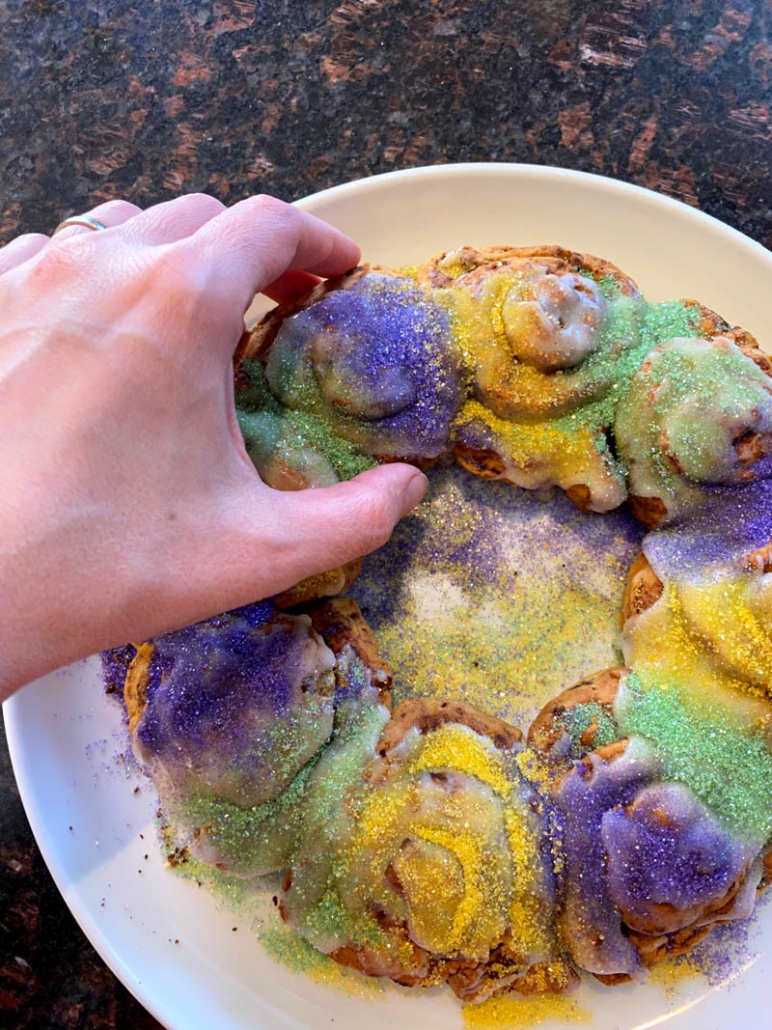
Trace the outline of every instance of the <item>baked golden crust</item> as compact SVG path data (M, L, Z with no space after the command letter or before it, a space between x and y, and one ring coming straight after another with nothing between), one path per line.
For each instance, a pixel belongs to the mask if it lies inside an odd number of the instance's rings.
M454 723L468 727L481 736L487 737L500 749L509 748L522 740L523 734L519 729L462 701L441 700L434 698L416 698L403 701L394 710L377 746L377 753L384 758L401 742L409 729L414 728L425 734L449 723Z
M631 494L628 498L629 507L636 519L649 529L655 529L664 520L668 513L667 505L657 496L642 496Z
M621 612L621 620L623 627L628 619L641 614L653 606L663 594L664 585L642 552L631 565L626 583ZM741 559L741 566L745 571L764 574L772 572L772 542L748 553Z
M758 888L758 893L761 894L772 885L772 845L769 845L762 854L762 862L763 866L761 879Z
M442 978L431 953L417 945L410 937L405 926L392 921L382 912L374 912L373 916L382 931L388 932L395 942L394 956L346 944L331 953L330 957L340 964L368 976L387 977L404 987L435 986Z
M743 558L743 567L748 571L754 571L764 573L772 572L772 542L751 552Z
M146 708L150 675L150 664L155 646L151 643L143 643L138 645L137 652L129 665L124 686L124 698L129 719L129 729L132 737Z
M527 739L528 745L545 754L552 754L561 742L565 745L570 737L563 716L585 704L595 703L608 717L613 718L612 706L617 695L621 678L628 670L623 667L611 667L588 676L558 695L544 706L530 726ZM600 728L599 718L595 714L578 739L578 744L587 751L593 750Z
M629 618L639 615L658 601L664 591L664 585L654 571L645 555L641 553L632 564L629 571L624 594L621 612L622 626L626 623Z
M701 336L705 338L721 335L729 339L766 374L772 375L772 359L761 349L756 337L747 330L738 326L733 326L714 311L698 301L691 299L684 299L680 302L689 307L699 309L699 320L696 326Z
M336 597L331 599L308 604L305 610L311 619L312 626L337 657L343 653L345 648L350 647L371 673L373 685L377 687L382 704L390 707L392 680L392 669L380 656L377 640L355 601L349 597Z
M537 245L528 247L515 247L497 246L484 248L464 247L441 253L417 268L416 277L419 282L440 289L451 285L461 276L469 276L481 270L487 275L493 270L510 268L520 270L528 263L548 273L557 274L572 272L594 279L612 281L623 294L636 297L639 293L637 285L627 274L607 260L554 245Z
M506 471L506 466L501 456L495 450L477 449L462 441L456 441L454 445L454 458L459 465L480 478L494 480L503 478Z
M445 982L460 1000L467 1003L475 1003L512 992L526 996L570 993L580 985L580 977L567 961L558 958L554 961L534 964L523 973L524 955L514 947L508 939L492 950L489 960L484 964L456 959L438 960L411 940L404 927L396 925L379 913L377 919L382 928L388 930L398 941L399 959L392 959L347 945L333 952L330 957L340 964L368 976L385 976L405 987L432 987Z

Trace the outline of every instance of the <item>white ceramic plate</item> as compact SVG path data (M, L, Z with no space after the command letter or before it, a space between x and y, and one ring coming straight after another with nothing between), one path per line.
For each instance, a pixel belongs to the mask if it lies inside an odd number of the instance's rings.
M17 694L5 707L10 749L24 804L43 854L65 898L89 938L117 975L169 1030L288 1030L292 1028L460 1030L463 1016L449 992L424 995L389 989L380 1000L350 997L296 975L270 960L243 924L216 905L210 895L164 869L156 838L153 788L115 757L126 745L118 706L103 696L97 662L90 660L46 677ZM622 183L578 173L528 166L478 164L417 169L355 182L307 198L298 205L332 222L361 242L366 260L392 265L416 263L443 249L466 243L479 245L555 243L608 258L632 275L651 299L695 297L770 344L769 295L772 288L772 253L720 223L676 202ZM578 997L578 1005L591 1011L591 1030L638 1030L666 1023L666 1030L731 1030L740 1015L747 1026L767 1025L772 961L772 905L757 913L746 949L723 984L708 986L704 980L689 980L666 992L658 985L610 990L585 984Z

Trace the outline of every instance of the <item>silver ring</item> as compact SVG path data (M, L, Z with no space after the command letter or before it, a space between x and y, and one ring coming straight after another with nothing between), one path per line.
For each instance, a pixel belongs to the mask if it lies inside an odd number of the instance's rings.
M57 226L52 235L54 235L65 227L72 226L82 226L94 230L104 230L108 228L106 225L97 219L85 214L70 217L65 219Z

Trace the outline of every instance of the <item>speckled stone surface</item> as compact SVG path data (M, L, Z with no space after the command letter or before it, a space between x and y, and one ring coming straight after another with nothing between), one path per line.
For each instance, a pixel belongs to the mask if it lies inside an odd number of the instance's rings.
M772 0L518 0L517 4L482 0L170 0L0 0L0 243L23 231L50 231L62 217L119 195L145 206L191 189L208 191L227 203L262 190L289 200L350 179L416 165L463 161L520 161L581 169L633 181L700 207L767 245L772 245ZM158 1027L100 962L75 925L43 865L23 815L3 741L0 747L0 1024L19 1030Z
M0 238L25 230L48 231L62 216L119 194L146 205L188 190L209 190L226 203L263 189L288 200L345 180L412 165L471 160L523 161L572 167L628 179L695 204L766 243L772 242L772 33L772 5L761 0L522 0L516 4L474 0L187 0L1 0L0 77Z

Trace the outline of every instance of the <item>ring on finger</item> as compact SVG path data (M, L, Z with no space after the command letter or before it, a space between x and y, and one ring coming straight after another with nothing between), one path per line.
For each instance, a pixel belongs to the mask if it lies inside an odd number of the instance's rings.
M82 226L94 230L104 230L108 228L104 223L89 215L84 214L70 217L65 219L57 226L52 235L56 235L59 231L67 227L74 226Z

